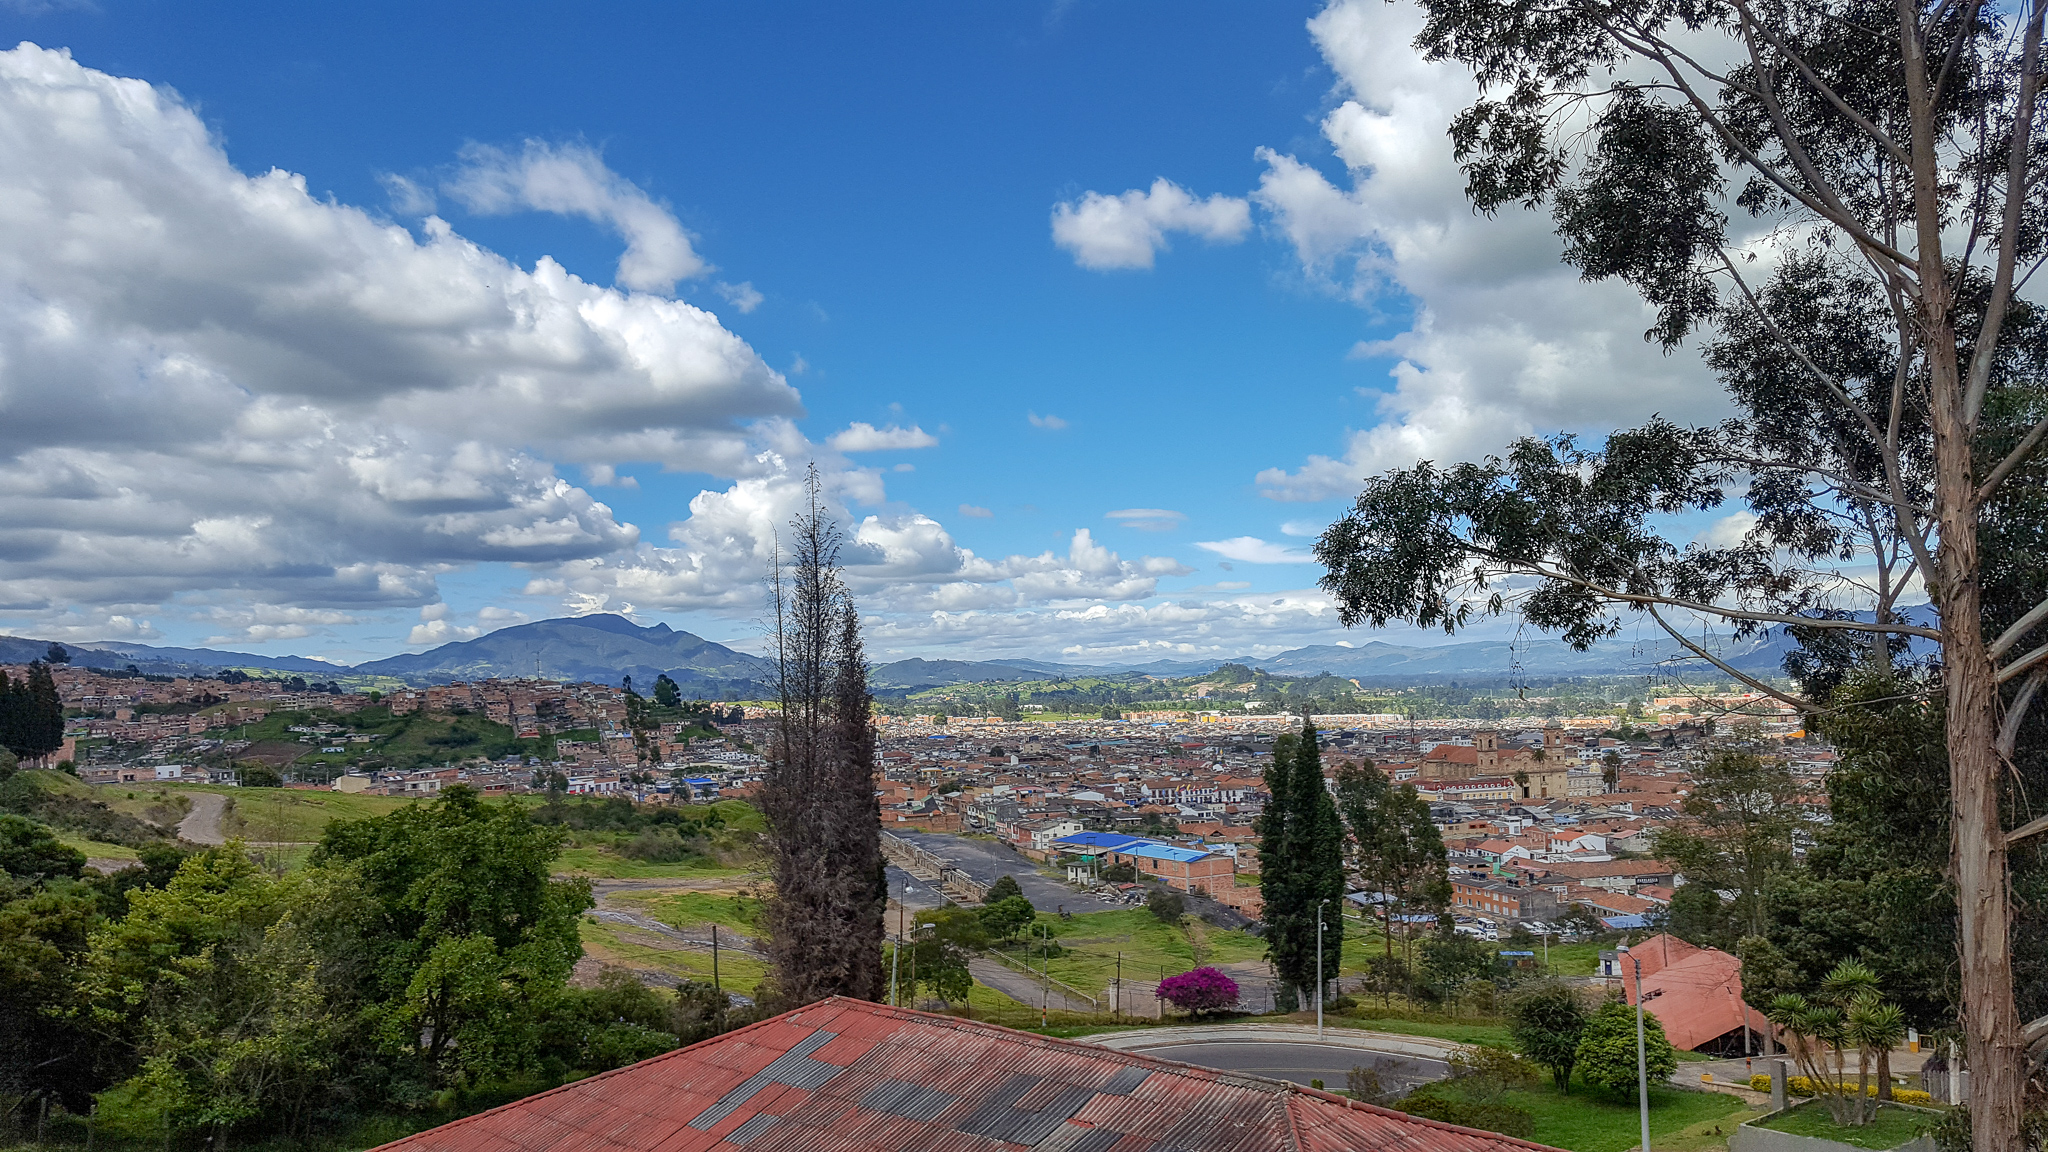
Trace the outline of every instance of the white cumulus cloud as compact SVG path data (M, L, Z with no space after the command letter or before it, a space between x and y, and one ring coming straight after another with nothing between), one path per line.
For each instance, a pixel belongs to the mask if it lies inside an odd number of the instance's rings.
M915 425L905 428L892 424L880 429L866 422L853 422L845 429L832 436L827 442L830 447L841 452L917 449L933 447L939 443L938 439Z
M692 239L667 208L653 201L645 192L607 167L598 151L581 143L554 144L529 138L516 154L490 145L472 143L461 150L461 167L442 185L445 192L475 213L497 215L530 210L582 217L611 229L628 242L617 266L617 282L631 290L669 292L677 281L708 272L708 266L693 248Z
M1196 546L1236 562L1267 564L1313 563L1313 556L1308 552L1251 536L1241 536L1219 541L1197 542Z
M1072 253L1078 266L1094 270L1151 269L1157 252L1168 247L1169 234L1188 233L1211 243L1233 243L1242 239L1251 226L1248 201L1219 194L1201 200L1163 176L1147 190L1129 190L1114 196L1089 190L1078 201L1057 203L1051 217L1052 237L1058 246Z

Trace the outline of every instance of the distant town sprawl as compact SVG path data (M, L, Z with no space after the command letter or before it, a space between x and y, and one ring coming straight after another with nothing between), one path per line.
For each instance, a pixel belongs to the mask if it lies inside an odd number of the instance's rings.
M65 744L50 760L71 760L81 778L101 783L199 779L217 783L261 782L393 795L429 795L460 782L489 794L543 791L625 796L647 803L749 798L760 783L775 714L761 705L649 700L620 685L496 679L376 694L341 693L291 680L138 677L61 666L53 670L67 713ZM1443 719L1420 722L1392 714L1318 716L1328 774L1365 759L1427 801L1452 857L1452 911L1481 932L1499 926L1592 918L1632 924L1668 905L1683 875L1652 855L1659 832L1676 821L1711 737L1738 738L1788 763L1802 794L1817 797L1834 755L1772 701L1746 696L1655 698L1647 728L1615 716L1489 721ZM1256 817L1268 801L1263 774L1277 736L1299 723L1294 717L1152 710L1105 721L880 714L876 784L884 831L986 834L1083 882L1160 883L1259 916Z

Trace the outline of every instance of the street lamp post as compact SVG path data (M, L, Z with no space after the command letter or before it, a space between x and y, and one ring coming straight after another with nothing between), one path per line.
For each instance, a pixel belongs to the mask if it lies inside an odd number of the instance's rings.
M1649 1112L1647 1093L1647 1068L1640 958L1632 953L1625 943L1618 947L1618 953L1628 957L1633 963L1636 979L1636 1032L1638 1055L1639 1101L1642 1152L1651 1152Z
M1317 978L1316 1005L1318 1037L1319 1041L1324 1038L1324 989L1323 952L1324 919L1328 898L1318 901L1317 946Z

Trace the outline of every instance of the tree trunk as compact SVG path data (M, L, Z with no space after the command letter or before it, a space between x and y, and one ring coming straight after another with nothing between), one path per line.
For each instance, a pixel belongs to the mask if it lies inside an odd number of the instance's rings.
M1962 1021L1972 1072L1969 1096L1973 1148L1978 1152L2022 1152L2022 1050L2009 953L2010 917L2007 859L2000 800L2001 761L1994 747L1998 728L1995 669L1983 636L1978 530L1969 429L1963 419L1961 385L1947 313L1930 308L1929 358L1940 542L1935 601L1942 615L1944 677L1947 691L1946 744L1950 765L1952 804L1952 869L1958 905Z

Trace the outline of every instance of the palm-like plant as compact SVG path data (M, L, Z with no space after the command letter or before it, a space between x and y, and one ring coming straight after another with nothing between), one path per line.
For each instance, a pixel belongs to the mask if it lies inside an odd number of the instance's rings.
M1868 1124L1878 1107L1869 1089L1872 1074L1877 1075L1879 1096L1889 1099L1889 1053L1906 1035L1904 1011L1883 999L1875 973L1858 961L1843 961L1823 979L1813 1001L1795 993L1776 996L1765 1015L1785 1032L1796 1065L1815 1087L1838 1125L1858 1127ZM1855 1052L1855 1084L1849 1082L1848 1055Z

